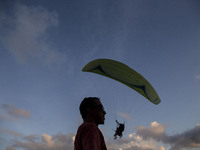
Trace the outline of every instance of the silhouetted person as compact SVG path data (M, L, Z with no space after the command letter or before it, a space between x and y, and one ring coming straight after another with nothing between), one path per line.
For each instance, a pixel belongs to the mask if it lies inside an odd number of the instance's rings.
M98 125L103 124L104 124L105 116L106 113L102 104L100 101L100 99L96 97L87 97L89 98L84 98L79 107L81 115L83 119L83 123L79 126L75 139L74 146L74 150L107 150L102 132L99 130Z

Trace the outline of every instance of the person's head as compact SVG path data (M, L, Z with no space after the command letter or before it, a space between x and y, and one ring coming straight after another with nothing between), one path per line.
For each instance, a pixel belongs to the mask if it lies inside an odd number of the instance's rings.
M88 97L84 98L80 105L79 109L82 117L85 122L92 122L98 125L100 124L104 124L105 116L106 113L102 104L100 101L100 99L96 97Z

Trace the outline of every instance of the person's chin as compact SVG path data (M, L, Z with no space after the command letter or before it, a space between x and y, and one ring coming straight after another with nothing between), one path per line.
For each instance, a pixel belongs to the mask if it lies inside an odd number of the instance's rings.
M102 117L100 121L99 120L99 124L102 124L102 126L105 122L105 117Z
M100 124L104 124L105 123L105 119L101 121L103 122Z

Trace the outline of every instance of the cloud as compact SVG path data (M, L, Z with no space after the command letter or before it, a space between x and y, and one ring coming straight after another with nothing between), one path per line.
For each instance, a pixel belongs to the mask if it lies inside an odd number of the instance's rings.
M37 150L35 149L42 150L72 150L73 148L73 142L74 134L71 133L67 134L60 134L61 133L51 136L47 134L37 135L30 135L23 138L24 139L20 141L18 140L12 145L7 147L7 150L23 149L30 150Z
M62 134L61 133L51 136L47 134L37 135L30 135L23 138L23 140L18 140L12 145L7 146L7 150L25 149L26 150L37 150L35 149L44 150L72 150L74 147L74 143L73 145L74 139L74 134L71 133L67 134ZM144 140L139 136L135 134L130 134L128 138L126 139L124 138L119 141L116 141L110 140L106 142L108 150L133 150L131 149L138 150L165 150L164 147L160 146L159 146L157 142L152 140Z
M153 122L149 125L151 126L147 128L142 126L136 127L137 133L139 135L146 139L152 138L158 140L160 140L164 135L165 137L165 127L167 126L163 125L160 125L160 124L156 122Z
M159 146L157 142L153 140L146 140L144 139L140 136L135 133L131 134L129 134L129 136L127 138L123 137L125 138L118 140L120 141L109 141L107 142L107 146L109 150L134 150L132 149L137 150L165 150L163 146Z
M0 136L5 134L15 138L16 137L22 137L22 134L13 130L9 129L6 129L1 126L1 123L4 123L8 121L14 121L23 119L27 119L30 118L30 111L24 110L25 109L20 109L16 107L13 105L6 104L2 104L1 106L0 104ZM1 140L1 136L0 137L0 143L3 140L7 140L3 137Z
M156 121L151 123L149 127L140 126L136 127L136 133L129 134L129 136L116 141L110 140L107 141L107 146L109 150L160 150L165 150L165 146L167 145L167 147L171 150L186 150L199 149L200 147L200 126L198 123L195 127L180 134L175 134L177 135L170 136L166 134L165 130L167 126L165 125L160 124Z
M3 123L9 121L14 121L24 119L29 119L30 117L30 111L29 111L15 107L15 105L3 104L1 106L0 104L0 135L5 134L10 135L15 137L18 136L16 137L21 137L22 135L21 133L8 129L3 128L1 125L1 123ZM5 140L4 137L3 140ZM0 140L1 142L1 138Z
M47 147L51 148L51 147L55 146L55 142L53 141L51 136L46 134L42 134L42 140L46 143Z
M200 79L200 75L196 75L195 77L196 79Z
M30 117L30 111L28 111L21 109L18 108L13 105L6 104L2 104L1 106L0 104L0 147L4 149L5 149L6 144L11 142L10 138L13 139L20 138L24 136L20 133L11 129L7 129L5 128L9 128L13 125L8 123L15 121L14 122L22 119L26 119ZM15 150L14 148L10 147L9 147L5 150Z
M4 22L0 24L4 33L0 36L0 40L3 44L15 57L20 63L24 63L31 60L40 60L47 64L50 63L55 62L60 60L62 56L60 53L50 46L52 44L48 40L49 36L49 32L52 28L57 26L59 21L57 13L53 11L50 11L42 7L38 6L28 6L21 4L16 4L13 10L13 16L5 14L7 13L5 11L3 16L2 14L1 20Z
M13 147L7 147L6 150L17 150Z
M11 130L0 128L0 134L1 132L10 134L14 136L22 136L22 134L18 132Z
M200 126L198 125L195 126L195 127L191 129L180 134L179 134L172 136L166 136L162 141L166 143L172 145L171 150L180 150L184 148L192 149L193 148L200 148Z
M193 148L200 148L200 125L197 124L194 128L191 129L180 134L175 135L171 136L166 135L165 130L166 125L160 125L160 124L156 122L152 122L154 123L151 123L150 127L146 128L147 127L138 127L136 128L137 132L137 136L138 135L145 139L149 139L154 140L158 142L162 142L171 146L170 150L190 150Z
M132 120L131 116L128 114L120 112L116 113L123 118L125 118L127 120Z
M120 139L112 140L114 139L107 139L106 143L108 150L162 150L166 150L164 146L168 145L169 150L191 150L200 148L200 125L198 124L193 128L182 133L170 136L165 133L166 125L159 124L158 122L152 122L149 127L140 126L136 128L136 133L131 133L128 137L124 137ZM59 133L51 136L47 134L38 135L20 136L21 137L16 139L12 145L7 145L7 150L16 150L18 149L33 150L37 149L42 150L72 150L74 146L73 141L74 143L74 134L72 133L65 134Z
M5 111L5 115L1 115L0 119L1 118L8 118L6 119L13 118L23 118L25 119L30 117L30 111L29 111L22 109L16 108L15 105L3 104L2 104L0 108Z

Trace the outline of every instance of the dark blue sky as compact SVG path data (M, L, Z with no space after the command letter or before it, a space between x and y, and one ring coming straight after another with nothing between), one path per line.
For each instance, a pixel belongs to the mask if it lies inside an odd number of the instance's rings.
M16 0L14 1L0 1L0 24L0 141L1 149L12 150L19 150L23 149L30 150L36 149L63 150L73 149L73 139L78 126L82 122L78 108L81 101L85 96L99 96L107 112L105 125L100 127L105 136L106 141L109 150L126 150L130 149L145 150L149 149L158 150L198 149L200 143L199 139L192 141L190 135L194 139L200 135L199 125L200 85L200 65L199 61L200 51L200 17L199 13L200 1L172 0L168 1L148 0L120 0L74 1L70 0L64 1L54 1L36 0L32 1ZM161 103L157 106L152 104L138 93L116 81L95 74L80 72L88 62L98 58L108 58L123 62L144 76L155 88L161 99ZM126 122L126 128L123 139L113 142L113 130L115 126L115 119ZM181 136L186 138L180 141ZM189 138L190 142L184 144ZM30 147L34 143L34 147Z

